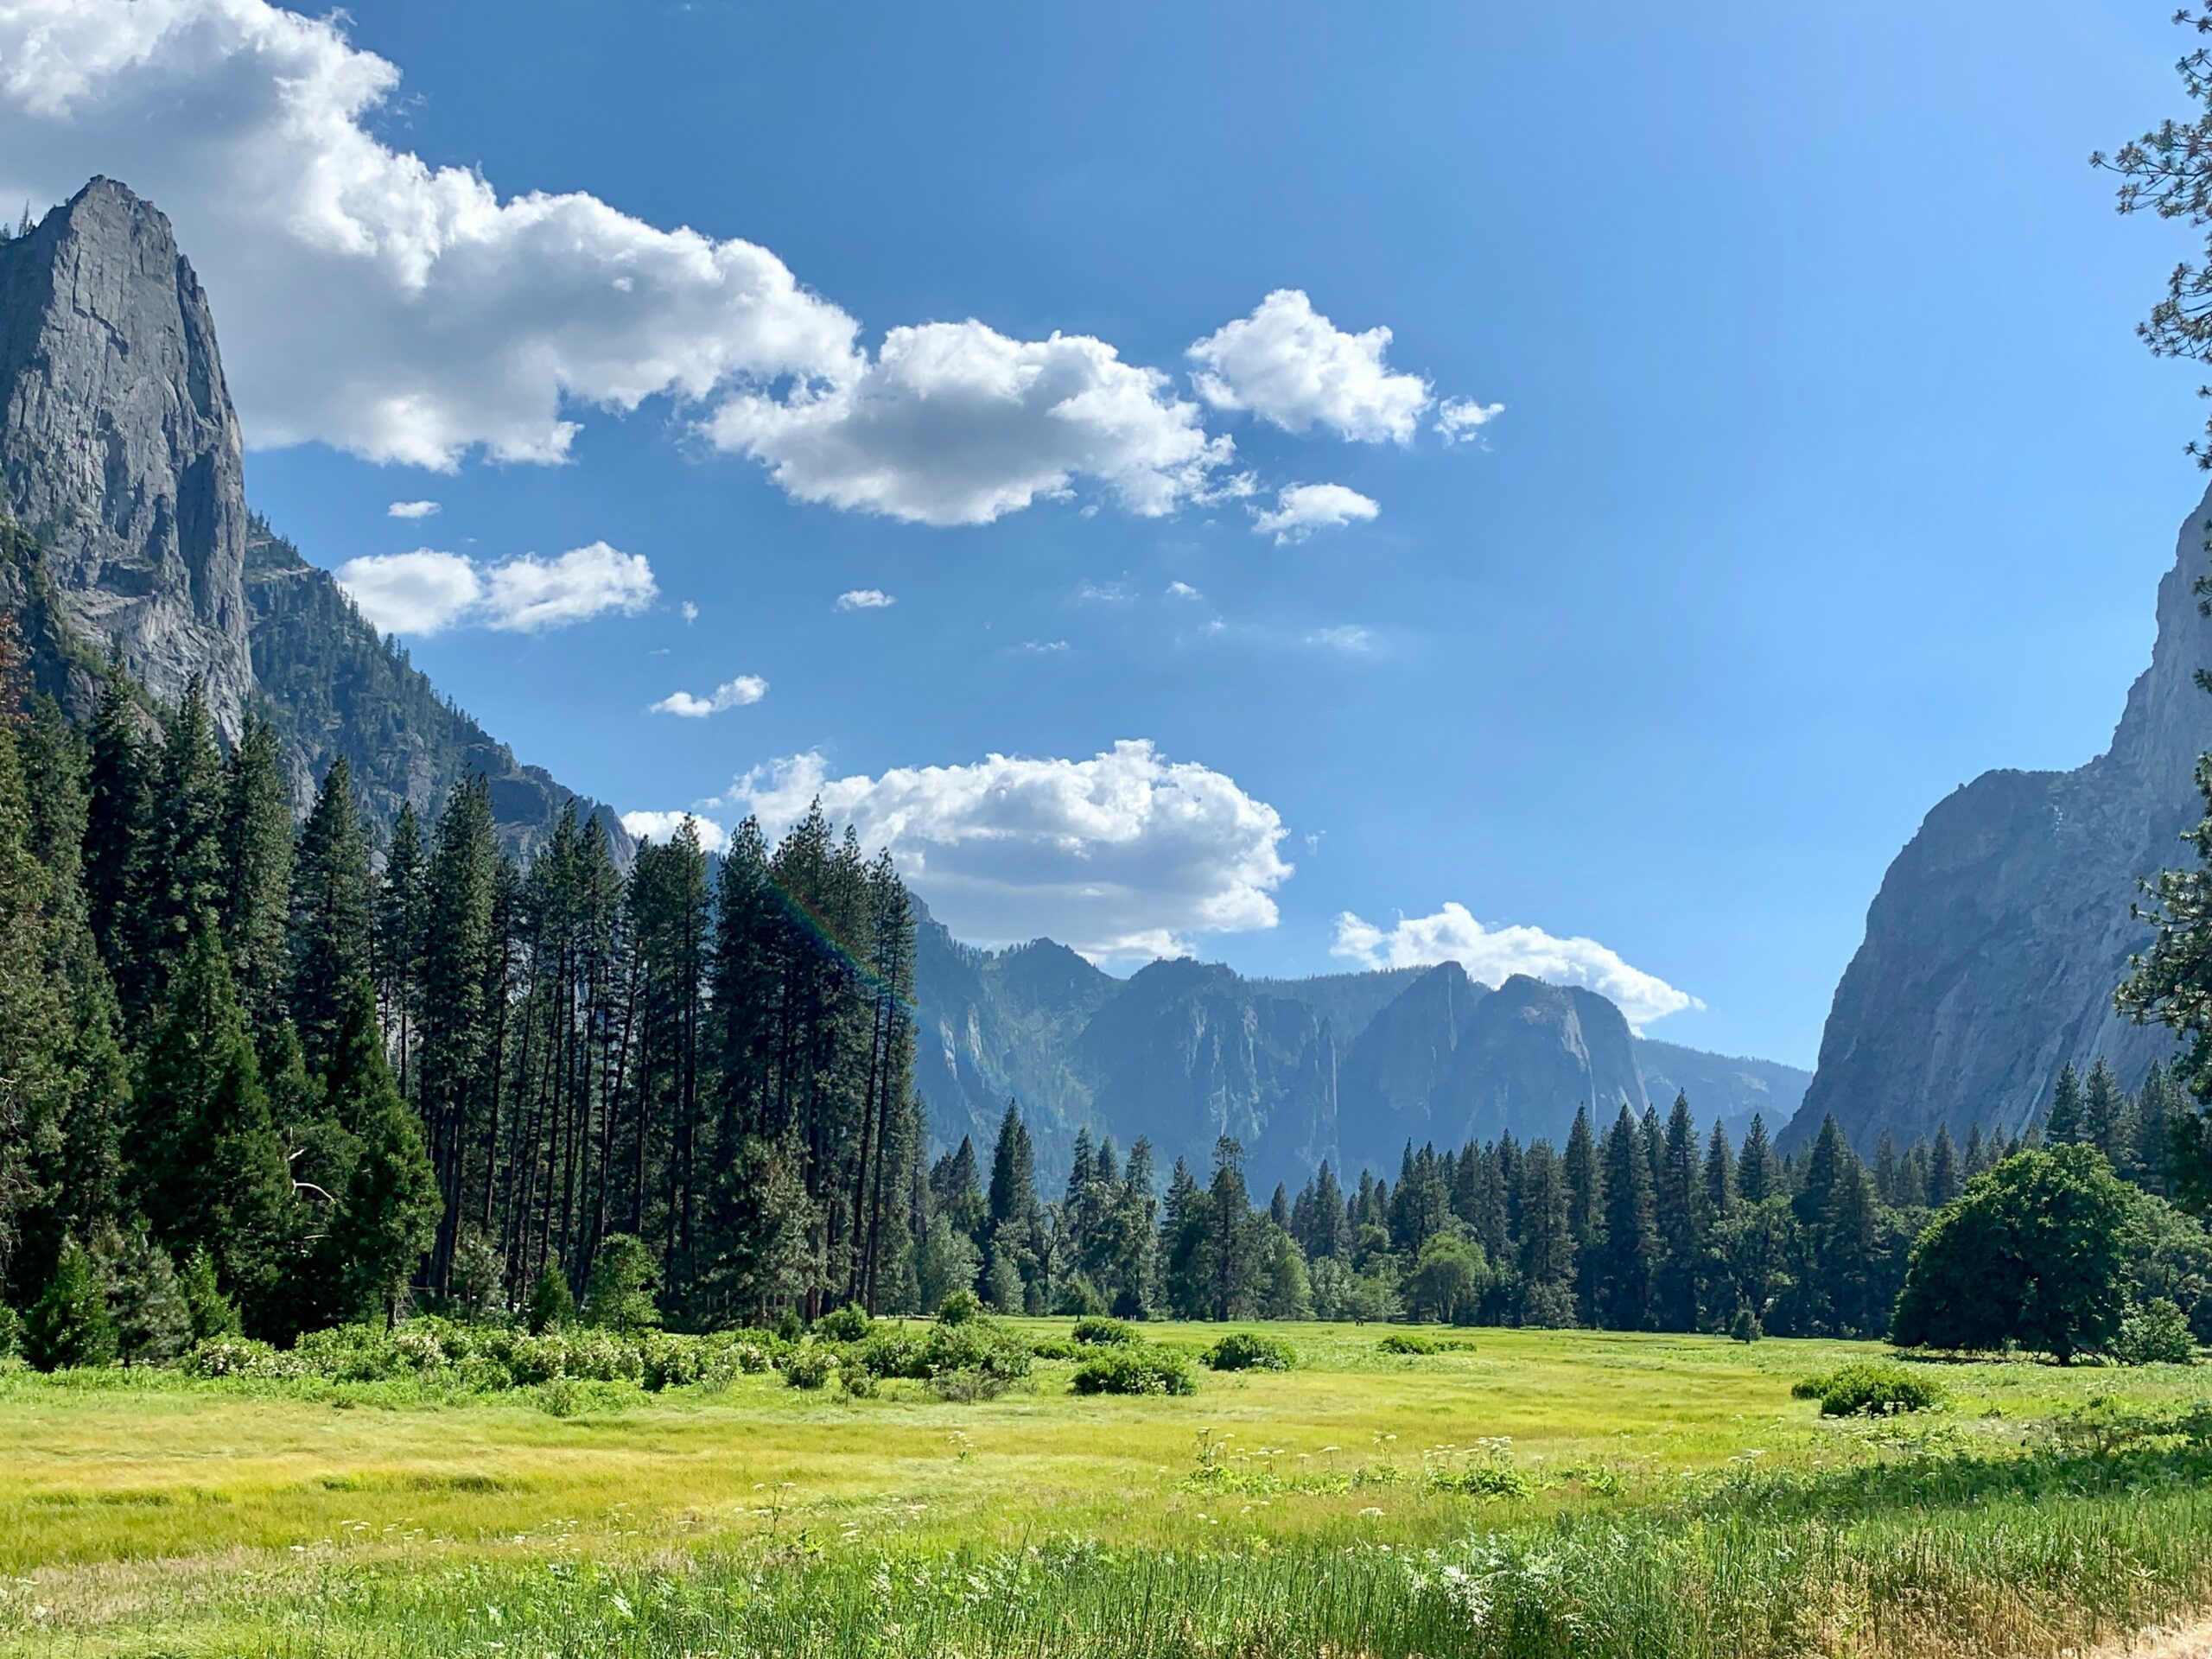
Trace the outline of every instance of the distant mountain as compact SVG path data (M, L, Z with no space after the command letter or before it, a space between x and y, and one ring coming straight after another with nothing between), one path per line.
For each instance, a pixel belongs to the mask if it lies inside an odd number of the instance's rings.
M1697 1108L1700 1122L1719 1118L1732 1141L1739 1142L1754 1114L1760 1116L1770 1136L1780 1134L1797 1114L1813 1076L1809 1071L1774 1062L1709 1053L1649 1039L1637 1039L1637 1053L1646 1090L1652 1101L1664 1108L1679 1093L1686 1096Z
M938 1150L971 1135L985 1156L1008 1100L1019 1103L1036 1143L1039 1179L1049 1191L1065 1179L1075 1132L1084 1126L1125 1147L1140 1135L1151 1139L1162 1169L1180 1156L1203 1173L1221 1134L1245 1145L1249 1182L1262 1194L1281 1180L1294 1188L1323 1161L1394 1175L1407 1142L1455 1145L1502 1133L1562 1142L1578 1107L1589 1103L1602 1120L1687 1090L1702 1122L1720 1116L1736 1134L1756 1109L1778 1128L1804 1086L1806 1073L1764 1062L1732 1060L1634 1038L1617 1007L1597 994L1516 976L1494 990L1475 982L1456 964L1303 979L1247 979L1223 965L1165 960L1118 980L1049 940L996 952L961 945L918 905L918 1080Z
M197 675L224 734L234 739L250 712L276 727L301 806L334 758L346 757L365 811L387 824L404 799L431 810L461 778L485 774L505 838L528 847L575 797L540 770L522 766L378 634L331 578L250 513L245 499L242 435L223 377L211 307L162 214L118 182L97 178L25 236L0 242L0 520L13 521L0 545L0 602L19 620L40 683L82 712L111 650L156 700L173 703ZM626 855L630 841L608 809L582 800Z
M2139 1027L2113 1012L2113 993L2149 931L2129 914L2139 880L2185 856L2179 837L2203 810L2192 779L2198 754L2212 747L2212 702L2194 679L2212 660L2212 628L2194 592L2212 530L2212 492L2182 524L2175 560L2158 586L2152 663L2132 688L2108 752L2068 772L1990 771L1940 802L1891 866L1868 912L1866 936L1836 990L1813 1082L1787 1145L1802 1145L1829 1113L1863 1151L1889 1130L1901 1142L1947 1123L1957 1135L1974 1124L2018 1133L2046 1103L2061 1065L2106 1058L2131 1090L2173 1046L2163 1029Z

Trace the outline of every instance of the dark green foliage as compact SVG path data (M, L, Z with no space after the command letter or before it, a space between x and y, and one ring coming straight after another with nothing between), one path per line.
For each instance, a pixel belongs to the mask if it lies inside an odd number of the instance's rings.
M832 1349L809 1346L788 1354L780 1368L785 1385L795 1389L811 1391L822 1389L839 1370L839 1357Z
M327 772L298 841L292 880L289 937L289 999L291 1016L311 1065L324 1065L334 1047L353 986L371 972L372 874L368 843L352 790L349 768L342 758Z
M194 1342L240 1335L243 1325L236 1303L221 1290L213 1255L202 1248L191 1253L180 1276L181 1290L185 1301Z
M1297 1351L1287 1340L1264 1333L1236 1331L1224 1337L1208 1350L1205 1357L1209 1369L1219 1371L1236 1371L1250 1370L1289 1370L1297 1365Z
M410 1278L433 1240L441 1204L416 1115L400 1097L385 1065L372 992L365 981L358 982L329 1075L328 1104L359 1142L351 1170L315 1253L319 1287L337 1321L397 1320Z
M658 1327L662 1319L652 1290L658 1272L652 1255L642 1241L632 1235L615 1233L602 1241L592 1267L582 1309L586 1325L631 1335Z
M195 1340L192 1310L169 1255L143 1230L123 1233L111 1229L102 1240L97 1260L116 1329L118 1355L125 1364L165 1364L182 1354Z
M62 1244L52 1278L23 1320L22 1347L25 1357L33 1367L45 1371L111 1363L117 1357L119 1337L92 1255L73 1238Z
M1748 1306L1737 1308L1731 1322L1730 1333L1732 1339L1740 1343L1747 1344L1759 1340L1764 1334L1759 1320Z
M576 1303L564 1275L552 1264L548 1262L534 1281L524 1311L526 1326L532 1334L541 1334L576 1322Z
M1819 1400L1823 1416L1883 1415L1932 1409L1942 1404L1943 1390L1933 1378L1916 1374L1910 1368L1892 1363L1876 1361L1849 1364L1833 1372L1801 1381L1791 1389L1794 1398Z
M233 995L226 955L213 916L203 916L161 1005L136 1088L138 1112L134 1143L139 1162L141 1205L159 1240L179 1255L204 1249L214 1259L222 1285L241 1302L251 1324L268 1324L288 1258L296 1217L293 1185L283 1147L271 1126L256 1058Z
M1079 1365L1071 1377L1071 1390L1079 1395L1187 1395L1197 1392L1198 1383L1187 1358L1176 1351L1154 1344L1108 1348Z
M221 924L240 1002L251 1029L257 1034L269 1033L284 1018L290 965L287 943L294 851L291 805L276 732L264 721L251 718L226 767L220 832L223 872Z
M1071 1338L1076 1344L1099 1346L1129 1345L1143 1340L1141 1333L1133 1325L1121 1319L1104 1316L1089 1316L1077 1319Z
M816 1324L815 1332L820 1340L836 1343L851 1343L864 1340L869 1333L874 1323L866 1310L856 1304L849 1304L824 1314Z
M1414 1332L1393 1332L1377 1343L1377 1351L1394 1356L1427 1357L1446 1352L1469 1351L1474 1344L1465 1338L1445 1338Z
M1624 1106L1605 1139L1601 1162L1603 1198L1602 1223L1593 1243L1597 1283L1596 1310L1600 1323L1611 1329L1635 1330L1648 1328L1655 1319L1654 1280L1659 1250L1653 1198L1651 1166L1636 1122Z
M2070 1062L2063 1065L2056 1084L2052 1102L2046 1112L2042 1128L2045 1144L2067 1144L2083 1139L2085 1120L2082 1093L2076 1071Z
M2015 1154L1969 1184L1961 1198L1938 1217L1913 1248L1908 1276L1891 1324L1891 1338L1900 1345L1988 1351L2015 1344L2067 1360L2078 1353L2102 1351L2118 1336L2126 1306L2125 1241L2134 1204L2101 1154L2087 1145L2070 1144Z

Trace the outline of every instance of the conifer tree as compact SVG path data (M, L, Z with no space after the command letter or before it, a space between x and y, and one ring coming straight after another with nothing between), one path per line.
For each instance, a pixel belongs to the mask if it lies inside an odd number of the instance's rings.
M1569 1196L1560 1164L1546 1141L1533 1141L1520 1166L1518 1296L1516 1317L1526 1326L1561 1326L1573 1324L1575 1317L1574 1286L1576 1255L1569 1220Z
M1210 1274L1209 1301L1213 1319L1251 1318L1259 1302L1263 1269L1262 1238L1257 1218L1252 1214L1243 1169L1243 1147L1233 1137L1224 1135L1216 1141L1214 1173L1205 1207L1211 1222L1205 1243Z
M116 1332L118 1357L126 1364L164 1364L183 1353L194 1339L192 1313L170 1256L140 1228L124 1232L111 1226L105 1231L99 1266Z
M433 1241L441 1202L416 1115L401 1098L387 1068L373 991L365 979L357 982L326 1084L327 1108L355 1139L359 1147L316 1252L316 1281L337 1319L396 1322L410 1276Z
M2128 1119L2127 1101L2109 1064L2101 1056L2093 1063L2083 1093L2082 1113L2082 1139L2101 1152L2115 1170L2126 1175L2134 1163L2133 1137Z
M35 1368L48 1372L67 1368L102 1366L112 1363L118 1353L118 1334L93 1260L87 1250L73 1237L63 1241L52 1277L24 1320L22 1343L25 1357Z
M128 978L136 941L132 937L151 810L148 765L141 743L142 715L118 654L111 658L99 703L90 727L86 823L83 839L84 875L88 918L104 959L118 976Z
M602 1240L594 1256L582 1311L586 1324L632 1336L659 1327L661 1318L652 1288L656 1274L653 1255L640 1239L629 1234L613 1234Z
M293 1020L311 1068L326 1065L342 1025L353 984L371 971L372 880L368 844L352 791L348 762L340 755L327 772L297 843L291 895L289 1001Z
M463 1161L474 1140L469 1115L488 1077L493 1034L486 969L493 947L499 859L488 786L480 776L454 791L440 816L424 885L418 1093L429 1153L442 1201L429 1282L442 1293L461 1210Z
M1010 1102L1002 1120L995 1150L988 1199L989 1232L986 1256L986 1275L999 1274L995 1282L1001 1312L1042 1311L1040 1245L1044 1243L1039 1207L1035 1190L1033 1147L1017 1108ZM1033 1296L1039 1305L1033 1310L1027 1306Z
M25 1224L41 1212L54 1214L50 1154L70 1116L72 1089L67 1064L71 1026L53 974L56 943L48 907L52 895L48 873L35 854L33 816L13 715L0 719L0 1287L15 1278L20 1294L31 1288L49 1255L46 1248L23 1251ZM15 671L12 637L0 634L0 689L13 686Z
M2043 1123L2043 1137L2045 1144L2055 1145L2075 1142L2084 1138L2084 1111L2082 1088L2074 1067L2069 1061L2062 1066L2055 1086L2053 1097Z
M575 1323L577 1306L567 1281L556 1265L548 1261L537 1275L525 1304L524 1317L526 1326L535 1335Z
M385 1014L397 1066L397 1082L403 1096L411 1097L410 1070L415 1043L415 1022L421 995L425 861L418 821L410 801L403 803L393 823L379 888L374 933L374 951L379 1003Z
M1746 1205L1758 1206L1778 1190L1772 1153L1762 1115L1755 1112L1744 1140L1738 1159L1737 1182L1738 1195Z
M162 1243L181 1254L204 1249L213 1257L224 1287L238 1296L250 1315L268 1323L289 1259L294 1192L283 1148L270 1122L253 1049L244 1028L216 921L207 914L171 977L145 1052L136 1098L141 1205Z
M1579 1324L1596 1325L1599 1316L1598 1281L1603 1268L1599 1249L1604 1231L1602 1177L1587 1106L1579 1106L1561 1161L1561 1173L1567 1190L1568 1229L1575 1258L1576 1314Z
M291 804L276 730L266 721L251 716L226 768L220 838L224 865L222 927L243 1011L257 1038L264 1039L284 1016L290 965L287 941L294 849Z
M1678 1092L1664 1130L1660 1176L1653 1198L1661 1251L1655 1287L1654 1316L1661 1329L1687 1332L1699 1328L1698 1284L1703 1259L1706 1222L1700 1183L1697 1139L1686 1095Z
M152 808L137 917L142 969L150 989L157 990L206 922L220 922L229 887L225 871L223 766L201 683L195 676L171 719L152 774Z
M1929 1154L1926 1199L1929 1206L1941 1209L1957 1197L1963 1185L1958 1154L1951 1137L1948 1123L1939 1125Z
M1738 1204L1738 1191L1733 1155L1722 1122L1717 1118L1709 1135L1701 1172L1703 1198L1708 1217L1715 1225L1734 1212Z
M1659 1248L1654 1210L1650 1160L1642 1127L1624 1104L1604 1145L1602 1166L1604 1217L1601 1238L1596 1251L1598 1272L1595 1296L1599 1323L1613 1330L1649 1329L1655 1314L1653 1282Z

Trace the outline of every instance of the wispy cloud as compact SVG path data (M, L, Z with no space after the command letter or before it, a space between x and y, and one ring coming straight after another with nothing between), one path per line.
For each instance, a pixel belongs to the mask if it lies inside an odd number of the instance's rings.
M704 697L680 690L650 706L650 712L671 715L685 718L702 718L760 702L768 692L766 679L753 675L741 675L722 683Z

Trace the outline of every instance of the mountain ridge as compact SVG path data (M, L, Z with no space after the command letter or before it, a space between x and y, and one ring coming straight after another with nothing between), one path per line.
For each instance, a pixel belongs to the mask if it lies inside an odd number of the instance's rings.
M485 776L504 840L518 851L535 842L571 803L599 822L622 858L632 845L613 811L528 766L444 697L357 610L338 583L252 513L245 500L243 434L223 376L213 308L161 211L116 181L97 177L24 235L0 240L0 516L16 526L0 567L0 601L26 622L36 681L79 714L89 709L111 651L155 702L172 705L196 677L226 741L256 715L276 728L296 808L303 811L330 763L346 757L365 813L387 828L404 800L429 813L462 778Z

